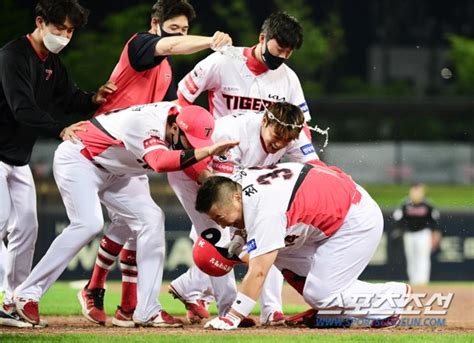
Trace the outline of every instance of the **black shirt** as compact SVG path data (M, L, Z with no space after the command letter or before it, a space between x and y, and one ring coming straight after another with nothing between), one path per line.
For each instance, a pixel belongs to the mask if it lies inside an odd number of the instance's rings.
M93 94L80 91L69 77L65 68L57 55L50 53L43 60L34 50L27 37L23 37L8 43L0 49L0 161L12 165L20 166L25 165L30 161L32 149L38 136L42 136L59 138L59 134L66 125L54 119L47 111L53 106L61 108L65 112L79 112L85 114L97 108L92 102Z
M408 199L402 203L401 207L394 211L393 216L397 223L397 226L407 231L414 232L427 228L434 230L438 229L439 212L430 205L426 200L420 203L415 204Z

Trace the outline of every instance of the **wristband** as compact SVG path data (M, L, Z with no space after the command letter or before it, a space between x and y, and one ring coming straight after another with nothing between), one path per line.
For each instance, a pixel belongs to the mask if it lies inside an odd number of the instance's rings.
M232 309L239 313L240 314L244 317L247 317L255 306L257 302L246 295L240 292L238 292L237 296L233 304L232 305Z

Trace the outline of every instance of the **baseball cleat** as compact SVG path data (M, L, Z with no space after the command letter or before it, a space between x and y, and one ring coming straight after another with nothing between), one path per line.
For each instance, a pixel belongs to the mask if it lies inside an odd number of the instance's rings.
M26 321L17 314L16 308L14 304L8 304L10 305L3 304L0 308L0 326L6 326L24 328L30 328L34 325Z
M246 328L255 327L257 324L255 320L250 317L246 317L242 319L238 326L240 328Z
M184 299L176 290L172 285L169 285L169 289L168 292L175 298L181 301L184 305L188 312L192 312L194 315L192 320L196 320L195 316L201 318L199 319L209 318L209 312L206 305L205 307L202 303L206 303L201 300L189 301ZM189 321L189 318L187 314L188 319Z
M395 314L387 318L378 320L373 320L371 323L371 328L378 329L386 328L395 327L400 323L401 315L399 314ZM408 284L406 284L406 300L409 301L409 298L412 292L412 287Z
M307 326L308 323L316 320L317 310L311 308L305 311L286 318L285 323L287 326L291 326L298 327Z
M186 315L186 317L189 323L192 324L200 324L203 318L198 315L196 315L193 311L189 310L187 310ZM209 304L206 301L202 300L196 300L198 306L203 307L207 312Z
M135 322L133 320L133 311L129 312L124 312L120 306L118 306L113 318L112 319L112 323L114 326L121 327L131 328L136 326Z
M135 321L136 324L140 326L148 327L171 328L183 327L183 322L179 319L172 316L165 311L164 310L160 310L156 315L152 317L149 321L145 322L141 322Z
M38 302L30 299L16 298L15 301L16 310L19 316L28 322L34 325L40 325L40 317L39 313Z
M273 312L272 312L262 324L264 326L284 326L285 324L286 318L284 314L280 311L275 311Z
M101 288L92 289L88 289L86 284L86 286L78 292L77 297L82 308L82 314L90 321L97 324L105 325L106 319L106 314L104 310L103 304L103 300L105 292L105 289Z

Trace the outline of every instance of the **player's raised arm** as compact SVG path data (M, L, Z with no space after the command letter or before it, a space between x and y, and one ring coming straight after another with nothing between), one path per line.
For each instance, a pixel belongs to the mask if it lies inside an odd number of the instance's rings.
M208 48L217 49L227 45L232 45L232 38L226 33L218 31L212 36L203 36L191 35L170 37L166 37L159 40L155 48L155 56L172 55L180 55L191 54Z

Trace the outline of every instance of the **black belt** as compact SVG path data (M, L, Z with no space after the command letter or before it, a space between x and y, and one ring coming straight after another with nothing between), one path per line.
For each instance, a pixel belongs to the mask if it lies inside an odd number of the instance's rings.
M289 210L296 194L299 189L305 178L309 172L313 167L312 165L306 164L305 164L300 172L300 173L294 187L288 204L287 211Z
M96 118L91 118L90 121L92 124L104 133L111 138L115 140L116 138L111 135L100 123Z

